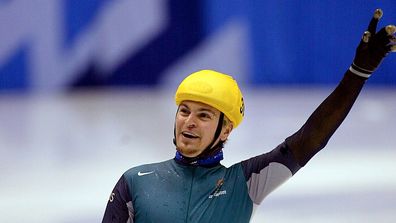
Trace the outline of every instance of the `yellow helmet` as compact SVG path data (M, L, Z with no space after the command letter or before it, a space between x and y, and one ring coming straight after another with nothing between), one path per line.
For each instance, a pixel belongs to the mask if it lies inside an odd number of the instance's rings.
M207 104L215 108L224 113L224 114L233 124L235 129L242 121L244 114L244 103L242 94L235 80L231 76L211 70L202 70L191 74L182 81L177 90L175 96L175 101L178 106L183 101L190 100L200 102Z

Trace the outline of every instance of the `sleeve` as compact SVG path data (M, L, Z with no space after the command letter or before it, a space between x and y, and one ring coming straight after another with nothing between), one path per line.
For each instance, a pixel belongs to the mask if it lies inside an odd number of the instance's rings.
M249 195L252 200L254 204L260 204L265 197L273 191L279 186L286 181L300 169L300 167L297 162L294 156L288 148L286 143L282 143L274 149L268 153L263 154L249 159L241 162L243 172L247 183L248 191Z
M324 148L330 138L346 117L358 96L367 78L365 78L355 75L348 70L341 81L335 89L318 107L311 115L303 126L295 133L286 139L286 143L287 145L295 156L300 166L304 166L313 156L323 148Z
M124 174L119 180L115 186L109 198L103 218L102 223L134 223L133 217L134 219L134 211L129 191L126 180Z

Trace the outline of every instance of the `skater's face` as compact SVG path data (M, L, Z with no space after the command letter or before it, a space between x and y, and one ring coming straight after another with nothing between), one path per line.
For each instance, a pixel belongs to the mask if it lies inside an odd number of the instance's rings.
M193 101L183 101L179 106L176 117L175 124L175 137L178 151L187 157L195 157L202 153L213 140L217 127L220 115L220 111L206 104ZM213 145L217 144L219 140L225 141L232 130L232 125L229 121L223 127L219 137Z

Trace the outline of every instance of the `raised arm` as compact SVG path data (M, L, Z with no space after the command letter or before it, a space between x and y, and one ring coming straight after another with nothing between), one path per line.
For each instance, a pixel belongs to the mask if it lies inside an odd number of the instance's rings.
M330 138L346 117L359 94L365 82L380 64L383 59L391 52L396 52L395 37L396 27L393 25L386 26L376 33L377 24L382 15L382 11L377 9L368 27L368 30L364 33L356 51L355 57L351 66L346 72L342 80L335 89L319 106L312 114L304 125L295 133L286 139L286 143L288 147L292 152L297 160L300 166L304 166L313 156L325 146Z

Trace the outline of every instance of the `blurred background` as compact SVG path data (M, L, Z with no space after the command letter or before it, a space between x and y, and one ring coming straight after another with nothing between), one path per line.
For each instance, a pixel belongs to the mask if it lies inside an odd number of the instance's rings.
M185 76L200 69L213 69L232 75L238 82L245 96L246 110L244 123L233 132L225 149L224 165L229 166L244 159L269 151L298 129L324 98L332 91L352 61L355 49L375 9L382 8L385 14L379 25L396 24L396 1L348 1L202 0L176 1L154 0L137 1L125 0L44 0L38 1L0 0L0 222L33 222L90 223L101 221L109 194L122 173L133 166L173 158L175 150L172 142L174 117L176 109L173 99L175 88ZM268 197L256 211L251 222L394 222L396 202L396 117L396 54L389 56L368 82L349 116L324 149L289 181Z

